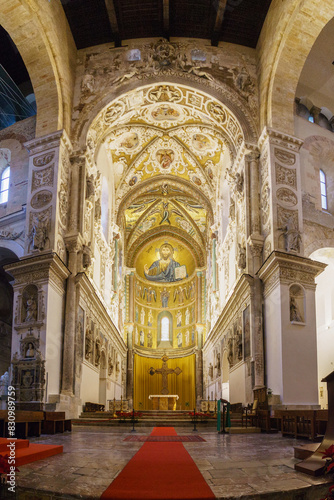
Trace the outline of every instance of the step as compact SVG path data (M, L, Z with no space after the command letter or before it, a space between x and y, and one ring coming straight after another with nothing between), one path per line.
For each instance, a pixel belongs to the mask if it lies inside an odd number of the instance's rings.
M319 447L319 443L309 443L309 444L294 446L294 457L299 459L304 460L311 456L318 448Z
M229 433L232 434L241 434L256 433L260 433L261 431L261 429L257 427L229 427L231 428L227 428Z
M9 453L10 449L8 446L9 443L11 443L15 442L15 450L21 449L30 447L29 446L29 440L21 439L4 438L0 438L0 453L5 452Z

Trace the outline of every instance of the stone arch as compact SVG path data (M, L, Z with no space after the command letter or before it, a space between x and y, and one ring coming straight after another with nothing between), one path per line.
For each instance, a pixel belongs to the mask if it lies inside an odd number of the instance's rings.
M260 102L262 103L260 111L260 119L261 127L268 126L280 130L283 122L285 132L294 135L294 99L300 75L307 57L318 36L327 23L334 17L334 3L320 0L296 0L289 2L282 2L278 0L274 0L271 5L258 43L261 73L260 80Z
M152 77L150 73L141 75L140 83L144 83L143 88L166 83L171 84L179 84L194 90L200 91L221 103L228 108L237 120L242 130L245 142L250 143L256 143L259 134L258 127L251 112L236 92L222 82L214 85L210 82L201 78L179 72L171 77L164 74L161 78ZM92 124L97 117L106 107L131 91L139 88L137 78L133 80L111 89L107 89L103 95L100 94L82 109L78 120L73 130L72 139L75 149L81 149L86 146L87 136Z
M76 51L75 45L60 2L42 2L38 0L27 1L11 0L0 0L0 23L11 37L20 53L28 71L36 95L37 111L36 136L39 137L63 128L70 132L70 121L72 102L72 91L74 83L74 74ZM63 37L66 36L67 44L62 44ZM52 23L52 30L49 28Z

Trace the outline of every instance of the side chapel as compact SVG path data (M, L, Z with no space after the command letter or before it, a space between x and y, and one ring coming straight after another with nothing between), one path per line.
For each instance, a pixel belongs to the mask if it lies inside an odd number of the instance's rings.
M255 394L273 393L277 408L326 408L326 391L320 380L332 370L333 348L334 289L328 274L334 266L334 200L331 191L334 180L333 92L317 92L316 72L317 56L328 35L327 23L333 28L334 5L311 1L271 2L256 48L222 42L215 46L196 38L146 38L128 40L122 47L109 43L77 50L60 1L44 4L39 18L27 4L41 1L0 0L0 22L18 47L29 72L37 103L37 114L0 130L0 175L3 182L10 166L9 188L0 205L1 321L0 373L15 386L20 408L41 408L46 404L67 412L67 418L79 416L86 401L106 405L115 398L127 400L130 409L151 409L151 395L174 395L176 409L199 409L202 400L223 398L233 403L251 404ZM297 27L306 26L302 47ZM34 32L27 42L23 29Z

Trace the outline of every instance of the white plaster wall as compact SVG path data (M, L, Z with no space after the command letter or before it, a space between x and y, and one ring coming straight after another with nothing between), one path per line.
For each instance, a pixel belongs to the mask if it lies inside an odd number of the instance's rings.
M80 397L83 404L87 403L85 402L99 403L99 371L97 371L92 367L90 367L83 363L82 370L82 377L81 382Z
M280 290L277 286L264 300L264 315L265 331L264 336L266 365L267 369L267 387L271 388L274 394L278 394L282 395L283 387L282 360L282 348L281 333L282 329L281 325L280 306Z
M327 384L320 381L334 370L334 305L333 301L334 293L334 283L333 279L334 271L334 248L325 248L316 251L310 257L327 265L326 269L316 278L317 287L316 292L316 309L317 331L318 374L319 398L319 402L322 408L328 408Z
M283 382L283 390L281 397L283 405L318 405L317 364L317 348L316 327L315 298L313 290L305 290L306 294L305 301L305 325L293 324L290 321L289 286L285 285L281 285L282 336Z
M246 400L246 393L245 384L246 372L245 370L246 366L243 362L242 364L232 368L231 372L230 370L229 386L230 404L240 403L245 404Z
M50 285L48 288L47 305L47 319L45 345L45 355L46 363L45 368L48 375L48 381L47 394L59 394L60 390L60 378L61 368L62 348L63 326L64 301L63 296Z

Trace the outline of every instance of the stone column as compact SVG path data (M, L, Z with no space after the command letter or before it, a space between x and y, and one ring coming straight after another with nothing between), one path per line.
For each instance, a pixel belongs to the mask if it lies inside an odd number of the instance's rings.
M254 370L254 385L253 389L263 388L265 384L264 363L264 349L263 326L262 307L263 301L262 288L262 284L259 278L255 277L252 287L251 296L251 329L253 350Z
M196 398L197 410L200 410L200 402L203 398L203 355L202 351L203 345L203 325L196 325L197 333L197 348L195 353L196 371Z
M250 186L250 195L251 207L250 205L251 213L251 234L260 234L260 213L259 206L260 202L259 181L259 153L256 152L252 152L246 155L246 160L248 163Z
M85 158L81 155L76 155L71 158L71 180L68 233L65 238L65 242L68 252L68 267L71 273L67 281L65 316L65 323L63 351L62 392L63 395L74 396L75 367L74 365L75 357L75 345L77 304L76 275L80 270L78 260L78 253L82 248L83 243L82 238L78 231L78 227L80 218L80 186L79 184L81 172Z
M249 205L250 213L250 234L248 238L248 246L250 250L251 260L249 267L249 271L252 275L258 270L262 263L262 250L264 238L261 234L260 209L260 193L259 170L259 153L255 152L252 152L246 155L249 191L250 207Z
M74 396L74 375L75 369L74 365L75 353L76 316L77 312L76 287L76 281L78 254L80 247L77 237L65 239L69 254L68 261L68 266L71 271L71 274L67 281L65 316L65 324L63 350L63 361L61 393L70 396Z
M126 397L129 401L130 408L133 407L133 386L134 382L133 377L133 364L134 360L133 345L133 325L128 325L127 340L128 347L127 358L127 367L126 390Z

